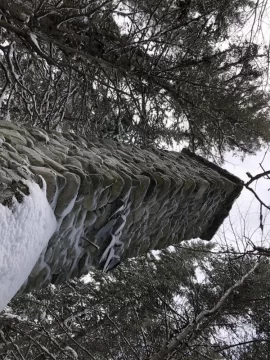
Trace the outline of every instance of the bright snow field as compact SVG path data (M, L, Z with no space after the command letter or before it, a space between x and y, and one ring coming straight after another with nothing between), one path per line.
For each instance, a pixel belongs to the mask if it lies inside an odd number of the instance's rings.
M55 231L57 225L55 217L46 197L46 184L43 179L43 189L40 188L38 184L30 181L23 181L29 187L30 195L24 197L22 203L18 203L14 196L13 204L11 209L0 204L0 312L6 306L23 284L29 275L43 250L46 247L49 240Z

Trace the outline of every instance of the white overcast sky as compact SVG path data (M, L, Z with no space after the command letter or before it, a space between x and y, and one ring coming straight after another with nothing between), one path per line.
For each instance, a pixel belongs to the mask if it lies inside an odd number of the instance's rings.
M260 223L260 208L259 203L251 192L244 188L240 196L235 203L230 213L230 218L225 221L224 226L229 241L234 242L235 235L230 230L230 222L232 223L236 232L242 237L244 232L246 237L252 238L252 241L258 245L270 246L270 238L268 235L270 228L270 212L266 209L263 210L264 220L263 218L264 228L263 233L259 227ZM229 153L226 155L223 167L246 182L250 178L245 174L248 172L253 176L263 172L263 170L260 166L260 162L266 171L270 169L270 152L267 148L257 153L255 156L247 156L243 161L240 157L236 157ZM265 204L270 205L270 180L268 179L262 178L253 184L253 188Z
M230 218L225 221L223 228L224 232L230 243L235 243L235 235L239 234L239 238L243 239L243 243L246 244L246 240L242 237L244 232L246 237L250 237L254 243L270 247L270 211L265 208L263 212L264 216L263 222L264 226L263 232L258 228L260 223L260 209L259 204L252 193L244 189L230 212ZM250 178L245 174L248 172L253 176L264 171L259 165L261 164L266 171L270 169L270 147L261 150L254 156L246 156L243 161L240 156L236 157L231 153L226 154L223 167L246 182ZM243 32L235 35L241 36L247 39L251 38L262 45L270 46L270 0L259 0L263 13L259 11L250 20ZM268 205L270 205L270 180L262 178L258 182L254 183L253 188L261 199ZM265 81L264 90L269 91L269 84ZM235 232L236 233L232 234L230 221L233 225Z

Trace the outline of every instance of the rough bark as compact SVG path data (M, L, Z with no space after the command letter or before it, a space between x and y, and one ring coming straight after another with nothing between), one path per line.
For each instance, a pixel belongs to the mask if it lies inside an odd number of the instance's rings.
M242 189L242 182L233 175L186 150L180 153L150 149L135 146L131 147L108 140L90 142L71 133L46 132L40 129L20 127L10 122L0 121L0 146L0 202L7 207L13 195L22 202L28 191L20 191L22 179L31 179L42 185L41 176L45 179L47 186L47 198L55 214L59 227L41 256L23 288L28 290L38 286L44 286L50 282L60 283L72 277L78 277L88 272L92 266L108 271L112 269L127 257L133 257L153 249L160 249L193 238L211 239L219 226L227 215L234 201Z

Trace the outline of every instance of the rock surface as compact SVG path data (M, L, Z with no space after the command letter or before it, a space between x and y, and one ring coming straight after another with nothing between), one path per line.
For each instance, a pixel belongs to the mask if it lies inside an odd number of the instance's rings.
M204 159L186 150L178 153L125 145L106 140L90 142L71 133L44 132L44 130L20 127L7 121L0 121L0 202L8 207L10 196L27 196L27 189L18 193L21 179L32 179L41 185L40 176L44 178L47 184L47 197L59 223L57 229L21 291L47 285L49 282L60 283L72 277L78 277L87 273L92 266L108 272L126 257L133 257L153 249L159 249L193 238L211 239L229 211L234 201L241 191L242 183L238 178Z

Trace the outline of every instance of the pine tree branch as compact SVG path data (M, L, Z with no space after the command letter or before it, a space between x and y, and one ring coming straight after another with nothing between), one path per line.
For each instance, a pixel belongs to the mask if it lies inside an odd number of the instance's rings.
M188 324L185 329L168 342L162 347L158 351L148 358L150 360L164 360L168 358L173 352L177 350L179 352L184 350L190 345L191 341L195 339L200 333L206 319L216 314L221 308L232 293L243 284L246 279L256 270L260 263L259 260L245 275L232 286L228 289L216 304L211 309L202 311L193 321L193 322Z
M247 183L243 184L246 186L244 187L247 187L253 182L261 178L262 177L266 176L270 174L270 170L266 171L265 171L254 176L249 175L250 179Z
M220 352L234 347L241 346L243 345L256 343L261 342L269 342L270 340L270 339L253 339L253 340L241 342L239 342L235 344L231 344L223 347L217 350L213 350L216 352Z

